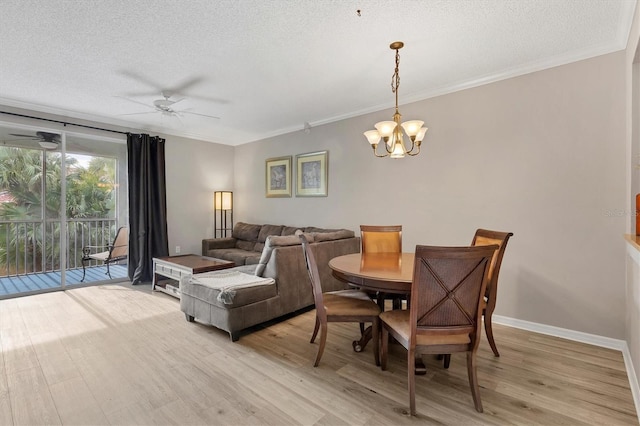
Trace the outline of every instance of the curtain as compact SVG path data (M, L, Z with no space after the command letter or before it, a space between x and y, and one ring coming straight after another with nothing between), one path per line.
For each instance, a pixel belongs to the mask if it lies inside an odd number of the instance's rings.
M129 213L130 240L129 245L128 276L133 284L151 281L153 272L152 258L168 256L167 216L166 201L165 148L165 140L159 137L151 137L147 134L127 134Z

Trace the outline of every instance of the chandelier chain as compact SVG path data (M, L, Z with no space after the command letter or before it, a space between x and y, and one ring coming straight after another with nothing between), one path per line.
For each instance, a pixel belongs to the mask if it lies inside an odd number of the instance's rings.
M398 90L400 82L399 71L399 64L400 60L399 49L396 49L395 64L395 68L394 73L392 76L391 85L392 91L395 95L396 105L396 112L398 109Z

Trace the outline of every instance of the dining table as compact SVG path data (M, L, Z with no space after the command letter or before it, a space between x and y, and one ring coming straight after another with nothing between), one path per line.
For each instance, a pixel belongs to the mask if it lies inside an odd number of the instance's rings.
M402 252L404 253L357 253L339 256L331 259L328 264L335 278L352 286L368 292L376 293L379 306L384 310L385 294L399 294L410 295L413 277L415 253ZM354 350L361 351L372 337L370 327L364 332L359 341L354 341ZM416 374L426 374L426 369L421 358L416 357Z

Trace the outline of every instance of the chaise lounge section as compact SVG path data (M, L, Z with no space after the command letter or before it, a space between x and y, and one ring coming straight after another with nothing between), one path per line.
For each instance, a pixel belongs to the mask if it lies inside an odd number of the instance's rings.
M229 333L232 341L238 340L241 331L253 326L311 306L314 302L300 241L296 233L305 235L317 259L321 281L325 292L345 289L345 284L334 278L328 265L330 259L337 256L360 252L360 238L355 236L353 231L342 229L325 229L313 227L295 227L280 225L257 225L237 223L230 238L206 239L202 241L203 255L234 261L239 266L224 271L223 273L235 272L273 279L274 283L229 289L213 288L198 280L198 276L184 278L181 282L181 308L190 322L196 319L200 322L212 325Z

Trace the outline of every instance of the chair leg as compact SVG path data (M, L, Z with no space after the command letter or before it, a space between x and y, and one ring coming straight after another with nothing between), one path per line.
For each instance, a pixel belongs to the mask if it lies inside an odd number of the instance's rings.
M361 337L364 336L365 330L365 324L362 322L360 322L359 325L360 327Z
M317 353L315 362L314 363L314 367L318 366L324 350L326 342L327 334L327 324L322 324L322 328L321 332L320 341Z
M320 321L318 317L316 315L316 320L314 330L311 338L310 343L314 343L315 339L317 336L320 324Z
M410 405L410 416L416 416L415 390L415 350L408 349L407 354L407 359L408 381L408 386Z
M493 352L495 357L499 357L500 355L496 346L493 334L492 327L492 313L487 314L485 311L484 320L484 326L488 341Z
M380 366L379 351L379 341L380 337L379 332L379 318L375 317L372 321L372 334L373 346L374 358L376 366Z
M443 364L445 369L448 369L450 365L451 355L452 354L446 354L443 356L444 360Z
M107 269L107 275L108 275L111 280L112 278L112 276L111 276L109 267L110 263L106 263Z
M483 409L480 397L480 393L477 378L476 359L475 352L467 352L467 364L469 380L473 399L476 410L481 413L483 412Z
M382 370L387 370L387 356L388 352L389 334L387 329L383 325L381 328L381 341L380 356L381 354L380 365Z
M86 270L86 265L85 267L86 260L83 258L82 260L83 274L82 278L80 282L84 282L85 278Z

